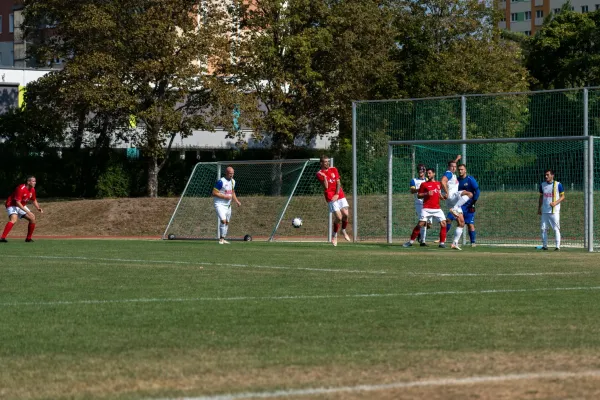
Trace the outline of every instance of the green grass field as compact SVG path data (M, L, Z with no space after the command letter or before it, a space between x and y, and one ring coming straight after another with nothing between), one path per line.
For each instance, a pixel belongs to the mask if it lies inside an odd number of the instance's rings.
M598 398L600 391L600 254L568 249L558 253L523 249L479 247L458 252L447 249L342 243L336 248L327 244L237 242L225 247L212 242L40 240L30 245L14 239L0 248L0 399L159 399L176 397L238 399L241 392L252 392L254 397L285 398L351 399L356 398L393 399L483 399ZM333 389L298 392L293 390L327 388ZM494 378L470 381L481 376Z

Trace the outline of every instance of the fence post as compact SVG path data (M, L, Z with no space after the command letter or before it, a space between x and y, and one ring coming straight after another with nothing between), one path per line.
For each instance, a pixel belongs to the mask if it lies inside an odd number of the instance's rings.
M353 241L356 242L358 235L358 211L357 202L358 198L357 181L357 112L356 108L357 108L356 102L352 102L352 180L353 186L352 211L353 215L352 220L353 224L353 228L352 232L353 236Z
M591 157L593 157L593 144L591 148L592 153L590 153L590 142L588 139L588 143L584 143L584 185L583 189L584 193L584 247L589 249L590 243L590 211L593 211L590 206L590 192L589 188L590 182L590 175L589 162ZM584 87L583 92L583 136L589 136L588 113L589 102L588 101L588 89ZM592 183L592 193L593 191L593 181Z

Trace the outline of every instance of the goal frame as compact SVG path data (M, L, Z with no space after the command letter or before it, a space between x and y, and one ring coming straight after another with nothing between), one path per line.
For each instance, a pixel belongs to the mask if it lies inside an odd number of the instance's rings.
M273 242L278 229L291 201L296 193L296 190L309 162L316 162L321 160L317 158L308 158L306 159L285 159L263 160L246 160L228 161L200 162L195 165L168 223L162 236L162 240L167 240L169 235L168 233L176 215L199 166L208 165L215 165L217 172L213 181L219 180L222 176L222 167L245 165L258 165L262 164L266 165L287 164L299 164L304 163L291 192L287 199L267 242ZM197 240L201 241L205 240L212 241L220 238L219 223L218 217L215 216L216 226L216 234L214 238L207 237L191 238L187 237L183 238L175 238L175 240ZM332 214L328 213L327 241L331 243L332 235ZM233 237L226 240L238 241L242 241L245 239ZM330 165L334 166L334 159L330 157Z
M392 235L393 221L393 204L392 200L393 190L393 149L396 146L407 145L462 145L462 159L465 164L467 159L466 148L467 144L513 143L536 142L557 142L576 141L587 142L587 146L584 147L584 247L590 252L594 252L594 223L593 219L594 213L594 136L589 136L584 136L541 137L523 138L470 139L446 140L396 140L388 141L388 163L387 167L388 171L387 202L387 243L391 244L393 241ZM355 224L354 235L358 234L356 227L358 226L357 219L357 214L355 209Z

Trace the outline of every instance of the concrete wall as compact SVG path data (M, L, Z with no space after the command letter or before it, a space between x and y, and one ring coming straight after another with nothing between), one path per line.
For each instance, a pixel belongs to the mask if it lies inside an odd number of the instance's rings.
M0 83L0 115L6 113L10 108L14 108L18 106L18 102L19 86L17 83Z

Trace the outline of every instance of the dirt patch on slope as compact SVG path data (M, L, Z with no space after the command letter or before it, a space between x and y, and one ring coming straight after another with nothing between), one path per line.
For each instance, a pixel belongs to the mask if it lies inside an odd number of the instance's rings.
M35 211L38 220L34 236L103 237L160 237L164 231L177 203L178 198L130 198L126 199L112 199L61 201L51 201L38 200L45 213L41 214ZM19 221L13 229L9 237L25 237L27 230L27 221Z

